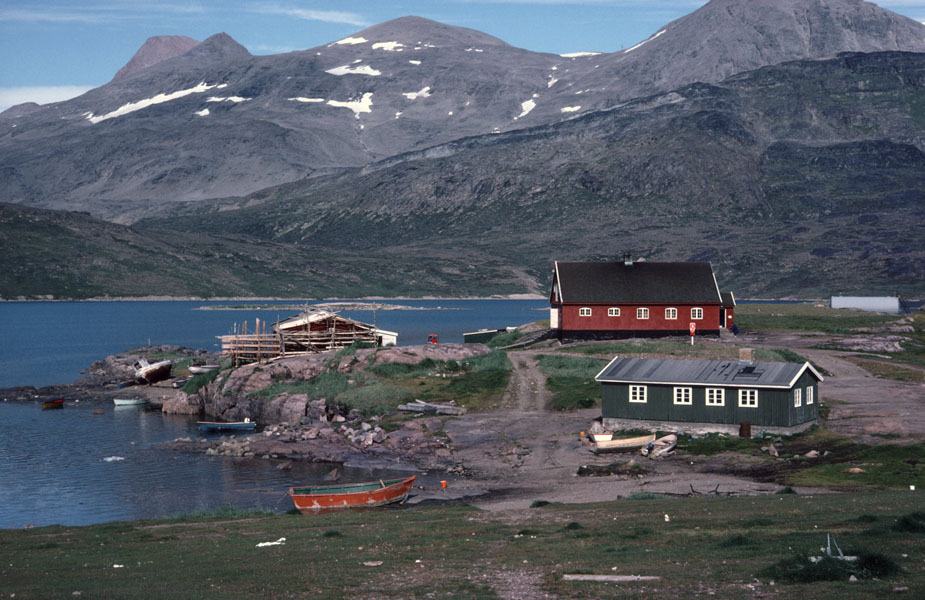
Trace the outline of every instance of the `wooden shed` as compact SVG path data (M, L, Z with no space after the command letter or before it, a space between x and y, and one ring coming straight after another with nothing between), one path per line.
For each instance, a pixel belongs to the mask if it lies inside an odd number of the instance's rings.
M700 428L728 431L738 429L742 423L768 431L791 433L807 428L817 420L819 403L818 384L824 378L808 363L756 362L746 361L647 359L615 357L595 378L602 384L602 416L605 427L619 429L628 422L647 423L660 427L670 424L696 425Z

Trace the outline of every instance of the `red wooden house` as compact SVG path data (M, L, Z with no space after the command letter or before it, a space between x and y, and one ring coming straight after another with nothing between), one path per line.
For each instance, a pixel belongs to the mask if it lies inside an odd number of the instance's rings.
M731 292L720 293L711 265L707 262L662 262L634 261L627 255L622 262L556 262L550 298L551 309L550 325L561 338L614 338L689 335L691 324L695 326L697 334L718 334L721 328L733 328L735 300Z

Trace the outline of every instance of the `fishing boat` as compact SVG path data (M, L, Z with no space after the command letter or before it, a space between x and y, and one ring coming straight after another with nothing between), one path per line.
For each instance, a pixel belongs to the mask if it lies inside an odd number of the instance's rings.
M611 441L613 437L613 432L593 432L592 430L591 434L592 441L597 442L607 441Z
M325 485L306 487L292 487L289 492L295 506L302 514L315 514L351 508L364 508L381 506L404 501L408 495L416 475L405 478L383 479L369 482L346 484Z
M58 398L53 400L47 401L42 402L42 409L44 410L55 409L59 409L63 408L64 404L64 398Z
M166 379L170 376L172 360L164 360L153 363L149 363L146 359L142 358L134 363L136 381L140 383L146 383L151 384Z
M678 436L674 434L670 434L654 440L641 449L641 454L650 458L656 458L667 455L670 452L676 447Z
M198 426L201 431L241 430L246 431L251 430L255 430L256 426L256 422L252 421L246 417L244 421L234 422L224 422L198 421Z
M216 364L191 364L188 368L189 372L194 375L197 375L206 373L220 369L220 365Z
M608 441L595 442L591 450L596 453L634 451L646 446L656 439L656 433L646 435L628 438L613 439Z
M144 405L148 403L148 399L144 398L114 398L113 401L115 406L137 406Z

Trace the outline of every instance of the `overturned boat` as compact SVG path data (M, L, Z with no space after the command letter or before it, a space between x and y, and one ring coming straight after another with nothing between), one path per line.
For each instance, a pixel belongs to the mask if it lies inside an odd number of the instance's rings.
M152 384L169 378L171 372L172 360L164 360L152 363L148 363L147 359L142 358L134 363L135 375L136 382Z

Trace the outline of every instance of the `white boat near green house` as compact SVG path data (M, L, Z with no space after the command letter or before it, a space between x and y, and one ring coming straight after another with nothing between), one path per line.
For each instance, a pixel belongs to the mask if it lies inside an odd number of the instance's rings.
M615 357L595 378L602 386L602 408L603 426L608 429L645 428L674 431L713 431L733 433L746 431L791 434L809 428L818 418L819 395L818 384L823 381L822 375L808 363L760 362L748 361L648 359Z

